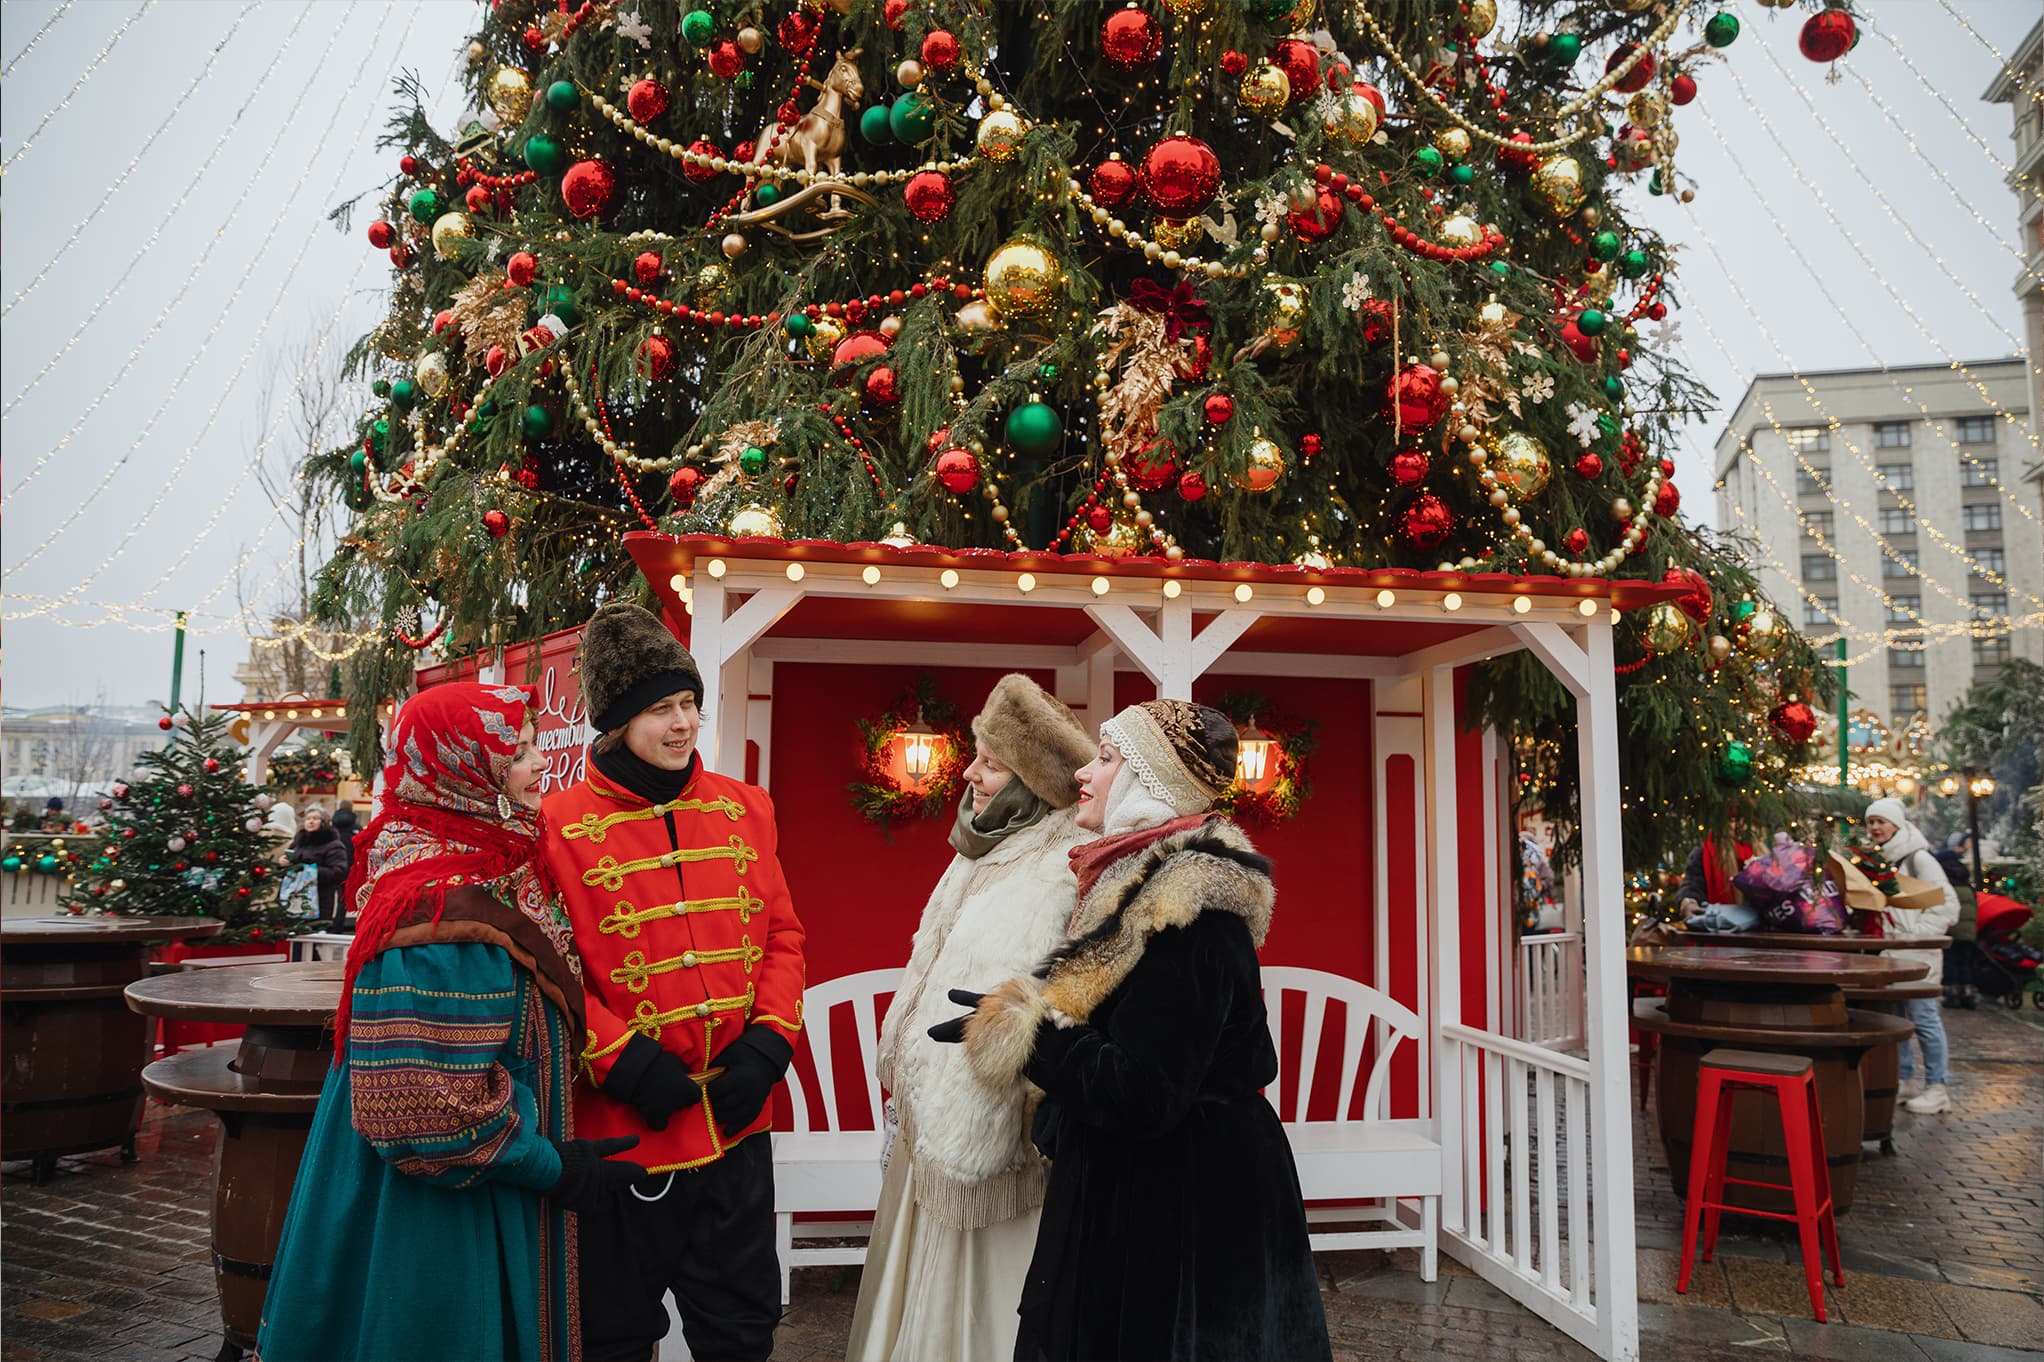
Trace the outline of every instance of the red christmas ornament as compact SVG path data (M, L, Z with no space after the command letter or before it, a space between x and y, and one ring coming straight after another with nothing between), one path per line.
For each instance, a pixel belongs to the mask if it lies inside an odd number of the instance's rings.
M757 146L754 140L743 140L735 145L730 159L743 163L752 163Z
M380 250L388 250L397 240L396 230L390 222L380 219L370 223L367 230L367 236L373 247Z
M883 11L884 20L890 30L899 31L909 8L908 0L885 0Z
M965 495L978 486L980 479L980 467L978 459L967 449L955 447L939 453L934 466L934 474L941 487L954 495Z
M492 345L486 353L484 360L486 371L492 378L500 376L508 366L511 356L503 345Z
M1353 86L1352 93L1362 96L1374 105L1380 117L1386 112L1386 101L1381 91L1375 86L1365 82L1358 82Z
M877 331L863 330L847 336L834 347L831 362L833 369L841 369L859 364L884 354L889 347L889 339Z
M255 865L250 868L250 874L252 878L259 879L264 878L267 873L267 868L260 865Z
M819 14L804 5L796 5L777 25L776 34L781 44L797 57L806 55L814 46L820 33L822 22Z
M1117 158L1101 162L1092 169L1087 179L1090 195L1103 206L1116 208L1126 205L1135 195L1138 188L1138 179L1135 169L1128 163Z
M159 718L158 723L159 730L168 731L173 727L173 720L167 715ZM125 790L117 789L116 793L125 796Z
M1303 462L1309 462L1320 455L1324 448L1324 437L1318 433L1306 433L1301 436L1298 443L1298 448Z
M203 769L209 774L216 774L221 768L221 764L217 758L207 757L203 764Z
M1615 83L1614 89L1628 93L1640 91L1652 80L1657 64L1655 56L1649 49L1624 77ZM1619 46L1607 61L1605 70L1607 74L1615 70L1641 49L1638 43L1626 43Z
M1207 482L1198 471L1189 470L1181 474L1178 483L1178 492L1183 501L1194 502L1201 500L1207 493Z
M411 262L412 254L406 245L400 242L390 248L388 255L393 266L400 269L404 268Z
M912 176L903 189L903 203L918 221L929 223L940 221L949 215L956 203L956 190L946 174L935 170L922 170Z
M482 518L483 526L491 537L501 539L508 533L510 522L508 515L501 510L493 509L486 512Z
M1440 499L1430 494L1422 494L1405 509L1400 518L1399 537L1407 548L1421 552L1430 552L1445 542L1453 531L1455 520L1452 512Z
M1394 306L1386 299L1368 299L1363 302L1359 315L1364 339L1369 344L1378 344L1390 339L1393 334L1395 315Z
M663 259L658 252L648 251L638 255L634 262L634 273L640 285L649 287L659 282L664 266Z
M1712 615L1714 599L1712 589L1707 578L1697 571L1669 568L1662 581L1666 585L1679 585L1686 588L1685 593L1676 599L1677 607L1691 619L1699 623L1707 622Z
M1698 91L1697 81L1686 73L1675 75L1670 85L1671 102L1678 106L1686 105L1693 101Z
M238 898L247 898L251 896L251 889L247 886L238 886L235 892Z
M1198 217L1210 206L1220 184L1221 171L1217 154L1202 140L1180 133L1166 137L1153 146L1144 159L1140 179L1146 197L1161 214L1176 218Z
M1211 393L1204 400L1202 406L1204 420L1207 424L1217 426L1227 423L1234 415L1234 404L1232 398L1225 393Z
M1520 131L1514 133L1507 139L1512 145L1498 149L1498 159L1502 167L1510 171L1530 171L1538 166L1540 154L1530 149L1534 140L1530 132Z
M1575 460L1574 468L1577 475L1587 480L1592 480L1600 476L1603 470L1603 461L1600 455L1593 451L1586 451Z
M1102 32L1102 51L1108 59L1124 69L1132 69L1155 61L1162 53L1162 34L1155 17L1142 8L1130 7L1113 12L1105 21Z
M1104 534L1111 530L1113 525L1112 511L1105 505L1095 504L1087 510L1086 517L1088 528L1096 534Z
M454 315L452 309L444 309L436 313L431 326L431 334L437 336L441 334L454 324Z
M708 50L707 63L712 73L722 79L734 79L744 68L743 54L734 41L725 39L717 42ZM804 12L798 9L783 22L783 26ZM794 44L789 44L792 51Z
M187 783L177 785L176 790L177 797L184 799L188 799L192 797L194 793L194 787Z
M862 394L866 404L872 407L891 408L900 401L899 381L895 370L887 365L877 365L866 375L862 385Z
M1654 503L1654 512L1664 518L1674 518L1680 504L1679 490L1672 481L1664 481L1657 492Z
M921 61L930 71L949 72L959 63L961 52L960 45L955 35L945 29L934 29L925 35L920 48Z
M1430 468L1430 459L1425 451L1418 449L1403 449L1394 453L1389 466L1394 483L1402 488L1418 485L1426 476Z
M470 214L481 214L490 208L493 197L491 191L479 185L469 187L464 197L465 206Z
M1579 555L1583 553L1588 545L1588 535L1581 527L1570 530L1564 542L1570 552Z
M130 794L130 787L125 783L116 783L112 788L111 792L116 799L125 799ZM167 729L171 726L167 716L160 722L160 726Z
M1835 60L1851 49L1857 38L1856 24L1851 15L1841 8L1828 8L1806 20L1799 34L1798 45L1803 55L1812 62L1827 63Z
M618 195L618 182L614 168L602 160L583 160L571 166L562 180L561 189L564 201L572 216L579 218L592 218L606 215L614 208Z
M1580 362L1591 363L1597 360L1599 353L1597 339L1582 332L1574 317L1564 324L1561 333L1561 341Z
M1240 77L1248 69L1248 59L1245 53L1231 49L1224 53L1221 59L1223 72L1233 77Z
M1404 430L1419 431L1431 427L1446 415L1450 402L1450 396L1442 390L1440 373L1425 363L1408 363L1396 371L1386 382L1382 405L1386 419L1393 419Z
M716 177L716 172L704 163L683 161L682 175L691 183L699 185L707 183ZM722 156L722 151L715 143L706 138L699 138L690 144L689 150L700 158L714 158Z
M399 167L402 174L409 177L417 175L419 164L417 158L411 155L405 155L400 160Z
M537 258L532 252L520 251L511 255L506 262L506 277L511 285L517 287L528 287L536 280L539 264Z
M1287 74L1291 91L1291 102L1295 103L1314 94L1320 82L1320 55L1311 43L1299 38L1286 38L1277 43L1271 53L1271 61Z
M1319 186L1316 191L1314 206L1310 209L1292 209L1286 220L1296 236L1301 240L1310 243L1322 241L1333 235L1340 225L1344 210L1344 200L1328 186Z
M704 478L702 471L693 465L683 465L675 470L668 482L669 493L678 509L686 510L692 506Z
M678 366L678 352L673 340L664 334L656 333L647 337L639 348L637 366L640 375L654 381L662 381L672 376Z
M1181 356L1174 361L1174 371L1178 377L1194 382L1203 382L1206 378L1211 362L1211 344L1206 334L1196 334L1186 338L1190 349L1184 348L1185 342L1181 342Z
M671 105L671 94L661 82L650 78L643 78L633 83L627 93L627 110L632 118L641 123L647 123L658 119L668 112Z
M1817 719L1811 707L1803 701L1790 701L1777 705L1770 713L1770 722L1778 734L1791 745L1801 746L1810 742L1816 733Z
M1143 492L1160 490L1178 478L1177 451L1167 440L1159 438L1151 441L1125 458L1123 468L1130 483Z

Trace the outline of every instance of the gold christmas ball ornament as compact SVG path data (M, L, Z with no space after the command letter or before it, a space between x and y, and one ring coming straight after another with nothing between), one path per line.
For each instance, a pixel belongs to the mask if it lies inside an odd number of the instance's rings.
M1487 36L1494 30L1497 20L1497 9L1495 0L1468 0L1463 15L1464 26L1470 39L1481 39Z
M1183 18L1198 15L1207 8L1209 0L1162 0L1163 8L1173 14Z
M914 88L920 85L925 77L925 71L921 63L913 58L901 60L896 69L896 81L905 88Z
M1583 205L1587 192L1581 166L1572 155L1555 155L1540 164L1532 179L1534 191L1548 211L1557 218L1567 218Z
M450 376L446 355L436 351L421 356L415 366L415 376L420 387L429 397L438 398L445 394L449 386Z
M435 220L431 230L431 240L436 255L443 260L454 260L458 247L456 243L473 239L475 233L472 222L464 212L452 211L441 215Z
M1644 628L1644 638L1649 648L1656 654L1665 655L1677 652L1687 646L1691 633L1691 622L1678 606L1670 602L1661 602L1650 609Z
M779 514L770 508L754 503L743 507L732 516L728 526L729 532L737 537L782 537L783 527Z
M764 36L761 30L748 24L739 30L735 38L741 50L748 54L757 54L762 50L764 43Z
M1482 228L1472 219L1465 214L1454 214L1443 220L1437 230L1438 241L1452 247L1467 247L1476 245L1483 240Z
M1362 95L1350 93L1331 97L1324 126L1325 135L1338 143L1351 148L1359 148L1369 143L1376 135L1380 119L1375 103Z
M1711 635L1707 641L1707 650L1714 664L1721 665L1730 659L1733 651L1733 646L1730 640L1722 635Z
M1243 75L1237 90L1241 108L1258 117L1274 117L1283 112L1292 97L1289 78L1281 68L1266 60L1259 62Z
M1151 235L1158 244L1166 249L1183 251L1200 241L1205 233L1203 223L1198 219L1184 219L1158 218L1153 226Z
M738 260L750 250L750 242L744 235L734 232L724 236L721 243L722 254L729 260Z
M804 342L807 351L813 358L828 359L846 334L843 324L837 319L827 316L815 318L810 332Z
M1117 518L1106 531L1089 531L1086 552L1103 558L1120 559L1131 557L1142 550L1142 536L1131 521Z
M1548 484L1552 471L1552 462L1548 451L1540 440L1523 431L1510 431L1487 441L1489 467L1499 486L1515 501L1537 496Z
M1646 89L1633 94L1626 106L1627 117L1635 127L1651 130L1658 128L1667 116L1668 108L1665 98L1656 90Z
M954 322L960 330L969 333L985 333L997 329L1001 323L984 299L975 299L961 306L954 315Z
M1258 303L1257 323L1262 333L1279 352L1288 352L1300 343L1309 314L1309 296L1304 284L1288 281L1265 281Z
M997 163L1012 162L1020 152L1028 130L1028 124L1009 108L991 110L980 122L975 138L975 145L980 154Z
M1472 149L1471 137L1465 129L1452 126L1443 130L1436 136L1434 145L1450 163L1458 163L1467 159Z
M1273 441L1259 435L1251 441L1247 454L1247 465L1244 471L1235 478L1237 488L1253 493L1265 493L1274 488L1286 469L1286 462L1282 451Z
M1788 632L1788 627L1773 610L1761 608L1748 618L1744 627L1748 647L1757 657L1770 658L1777 654L1784 645Z
M996 314L1003 318L1033 318L1045 316L1064 300L1067 278L1063 263L1042 239L1024 235L1012 239L996 249L988 259L984 273L984 294Z
M533 99L532 81L527 73L517 67L499 67L491 77L485 91L486 102L507 127L516 127L524 121Z
M710 262L700 267L691 278L690 285L693 304L697 309L706 311L715 309L730 281L729 270L721 264Z
M885 546L897 548L917 547L917 541L908 531L904 522L896 522L888 535L884 536L879 542Z

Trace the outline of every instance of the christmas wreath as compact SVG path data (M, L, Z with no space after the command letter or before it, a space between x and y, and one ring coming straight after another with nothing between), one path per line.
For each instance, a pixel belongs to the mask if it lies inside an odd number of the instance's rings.
M957 707L937 697L934 681L925 674L882 715L857 719L862 741L860 778L849 785L853 805L863 817L885 828L896 820L939 816L954 804L964 768L970 763L974 746L970 732L959 719ZM930 771L919 782L903 783L891 761L892 744L919 721L941 737Z
M1270 707L1264 697L1254 692L1224 693L1215 705L1241 729L1254 728L1270 742L1266 779L1255 789L1238 782L1217 801L1217 807L1230 816L1246 822L1273 824L1292 817L1311 793L1305 761L1317 745L1316 721L1299 719Z

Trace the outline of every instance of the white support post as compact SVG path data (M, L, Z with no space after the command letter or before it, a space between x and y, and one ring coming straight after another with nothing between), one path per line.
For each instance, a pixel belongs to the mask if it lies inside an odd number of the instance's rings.
M743 779L749 690L749 650L752 645L805 594L796 586L761 588L719 622L715 630L716 650L700 647L694 650L707 687L714 691L718 708L711 710L706 696L706 733L698 742L713 770ZM705 615L704 598L699 590L694 604L695 632L701 632ZM720 602L729 596L719 592Z
M297 726L288 722L255 720L251 715L249 737L249 754L246 766L248 782L259 786L265 782L270 758Z
M1594 1275L1602 1357L1613 1362L1635 1362L1639 1355L1631 1126L1627 1048L1628 1013L1625 984L1620 781L1612 625L1605 616L1583 625L1581 649L1583 687L1576 692L1586 976L1587 1057L1590 1068L1590 1151L1592 1156Z
M1427 744L1427 814L1430 932L1418 940L1431 968L1429 1007L1422 1014L1428 1043L1419 1047L1422 1063L1420 1082L1423 1101L1433 1087L1429 1113L1437 1118L1440 1147L1456 1158L1463 1146L1460 1066L1443 1067L1440 1033L1442 1023L1462 1023L1458 786L1453 668L1444 666L1431 669L1424 679ZM1462 1188L1459 1178L1448 1178L1444 1208L1449 1225L1462 1223Z
M1191 681L1196 674L1192 668L1192 609L1190 601L1181 598L1166 601L1160 613L1159 630L1163 646L1160 654L1162 665L1161 672L1155 676L1159 699L1191 700Z
M699 702L702 718L696 748L705 760L722 773L723 769L716 761L716 744L719 730L725 723L724 656L725 618L727 595L722 580L699 571L693 575L693 589L690 607L690 651L695 658L705 688Z
M758 766L754 783L763 788L771 789L772 718L774 662L753 656L748 660L747 707L746 733L758 748Z
M1523 641L1563 683L1580 704L1592 690L1593 680L1583 648L1577 644L1563 626L1547 622L1528 622L1511 624L1512 632Z

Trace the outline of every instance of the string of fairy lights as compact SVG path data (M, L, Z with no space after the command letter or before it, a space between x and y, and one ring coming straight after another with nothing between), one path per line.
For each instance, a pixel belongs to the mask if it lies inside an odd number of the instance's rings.
M73 100L93 74L117 46L133 24L145 15L155 4L157 0L143 0L142 5L119 25L62 98L47 111L35 127L0 167L0 174L13 170L19 159L29 151L52 120L60 113L69 108ZM31 49L50 25L46 24L29 45ZM61 8L50 23L63 14ZM8 70L12 70L14 63L10 62Z
M18 64L31 53L43 38L72 7L76 0L64 0L15 56L8 61L4 69L0 69L0 80L11 76Z

